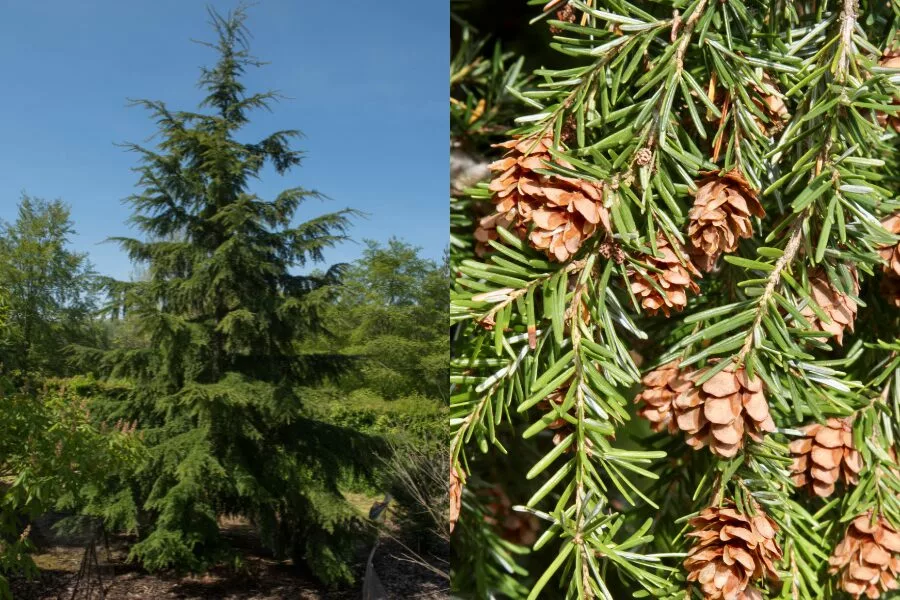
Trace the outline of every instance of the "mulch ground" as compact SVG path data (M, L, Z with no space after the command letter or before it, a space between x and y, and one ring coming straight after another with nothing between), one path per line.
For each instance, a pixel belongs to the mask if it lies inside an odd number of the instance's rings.
M241 549L246 566L239 572L226 568L218 568L202 575L180 577L164 574L150 574L126 562L129 539L123 537L110 538L109 554L102 544L97 547L97 557L106 600L167 600L171 599L196 600L356 600L362 597L362 585L368 549L362 549L357 567L358 583L348 589L330 589L322 587L308 574L288 561L274 561L258 543L251 526L239 521L232 521L222 525L233 546ZM11 581L13 596L16 600L98 600L102 597L97 591L85 594L86 582L78 583L80 589L73 599L73 594L85 549L84 541L60 539L44 532L35 536L40 549L34 558L41 570L40 579ZM446 581L422 567L402 558L405 552L402 546L390 540L383 540L377 550L373 564L389 598L432 600L449 598Z

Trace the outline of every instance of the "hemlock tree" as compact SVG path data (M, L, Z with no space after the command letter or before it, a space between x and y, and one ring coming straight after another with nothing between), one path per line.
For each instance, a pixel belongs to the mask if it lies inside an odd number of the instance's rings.
M68 249L69 238L74 232L69 208L60 200L50 202L23 195L20 201L16 221L0 225L0 278L8 299L8 318L5 344L0 350L0 362L5 370L39 371L52 375L64 375L66 368L65 348L71 343L84 343L90 338L92 327L91 316L96 307L96 279L86 255Z
M279 175L300 164L302 153L289 146L299 131L278 131L255 143L239 139L252 110L269 107L276 93L247 93L240 79L246 68L261 64L248 53L244 9L225 16L209 11L218 39L209 45L219 56L214 68L203 69L199 85L208 93L200 106L209 112L173 111L160 101L139 101L159 124L157 147L128 146L141 156L140 192L128 199L135 210L132 222L152 240L117 239L133 260L146 266L145 276L133 282L110 282L113 314L128 313L143 343L104 352L80 349L84 365L96 365L109 376L126 379L132 387L124 399L110 399L98 408L103 418L136 420L150 450L147 464L122 483L122 491L132 493L137 507L140 538L130 555L149 569L201 570L228 555L216 519L231 513L251 518L275 552L306 561L321 580L333 582L352 579L347 561L353 556L355 520L335 484L340 466L367 452L364 437L308 419L295 388L344 371L351 362L340 355L304 352L304 341L321 332L320 308L341 270L336 266L317 276L297 275L292 269L323 260L323 250L343 241L353 211L343 210L297 224L292 219L301 202L321 196L301 187L289 188L270 201L250 193L249 184L270 164Z
M814 2L553 0L534 12L534 27L550 27L559 67L536 69L534 82L505 88L522 102L515 125L493 150L489 178L453 204L455 286L450 314L456 328L452 376L451 517L455 530L453 588L463 597L740 599L897 597L900 571L900 311L900 163L897 152L900 135L900 2L851 0ZM497 69L519 64L497 52L455 65L454 135L494 141Z

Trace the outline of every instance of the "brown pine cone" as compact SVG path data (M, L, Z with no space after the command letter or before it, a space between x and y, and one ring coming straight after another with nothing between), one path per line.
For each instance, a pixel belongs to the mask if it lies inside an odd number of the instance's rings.
M706 600L729 600L761 598L760 592L749 583L764 578L779 580L773 563L781 559L782 552L775 538L777 526L757 505L755 516L740 514L729 501L724 508L708 507L689 521L692 531L685 535L696 538L683 565L688 572L687 581L699 583Z
M450 532L452 533L459 517L461 506L462 484L455 468L451 465L450 474L450 484L449 488L450 508L449 512L450 526Z
M879 250L880 255L888 264L883 266L884 271L897 277L900 277L900 243L895 243L897 244L882 246ZM893 234L900 234L900 213L895 213L881 222L882 226L888 231Z
M769 123L764 123L755 114L751 117L761 133L766 136L773 135L784 129L785 122L789 116L789 112L777 84L765 71L762 76L762 83L775 92L770 93L754 84L753 89L759 94L750 96L752 101L760 111L767 115Z
M490 489L484 490L482 494L493 497L485 506L487 510L484 520L495 527L503 539L519 545L528 546L532 545L537 539L540 528L540 523L536 517L529 513L522 513L512 510L512 502L502 488L496 486Z
M762 380L757 375L751 380L743 368L735 371L733 363L698 387L692 387L686 392L677 396L673 403L677 426L687 434L686 443L696 449L709 445L714 454L729 458L735 456L742 447L745 432L754 441L761 442L763 432L771 432L776 429L763 390ZM709 369L704 369L688 375L690 380L696 382Z
M880 289L882 296L895 306L900 307L900 243L879 247L879 253L887 263L883 266L884 274L881 281ZM900 213L895 213L883 220L881 225L892 234L900 234Z
M698 182L694 204L689 213L690 222L688 232L691 241L693 261L703 270L708 272L713 268L718 257L723 253L732 253L737 249L740 238L748 238L752 236L751 214L760 218L766 214L757 198L756 193L736 169L723 175L711 174Z
M598 223L610 232L609 213L602 201L602 185L577 178L539 174L536 169L549 169L549 162L571 169L575 168L566 162L553 159L549 151L554 139L548 136L538 140L531 138L510 140L495 146L509 149L505 157L489 165L491 170L499 173L490 183L498 213L504 214L521 237L531 223L534 227L528 238L532 246L560 262L564 262L577 252L585 240L596 232Z
M862 464L860 454L852 445L852 428L850 419L829 418L824 425L816 423L801 428L806 437L794 439L789 445L794 461L792 465L793 479L797 487L808 487L810 492L822 497L827 497L834 492L836 482L840 479L847 485L857 484Z
M898 589L897 577L900 572L900 533L882 517L877 517L873 525L871 512L857 517L848 528L845 536L835 549L829 560L829 573L834 574L840 573L838 587L858 599L864 594L869 598L878 598L881 593Z
M854 329L854 323L858 308L856 302L833 286L824 270L819 267L811 272L809 278L812 291L812 296L815 301L831 319L831 323L822 322L809 305L803 307L800 312L816 329L833 334L838 344L842 345L844 331L847 327L852 333ZM854 265L848 265L853 281L853 294L858 297L859 291L858 273Z
M660 271L638 271L633 267L629 267L628 272L631 289L647 313L654 316L661 309L667 318L672 310L681 311L687 305L687 292L699 293L699 286L693 281L692 276L702 277L685 253L683 247L679 247L680 254L685 258L685 264L681 263L678 256L670 246L668 240L660 233L657 238L658 256L644 255L640 259Z
M784 119L788 116L789 112L784 102L783 97L779 94L767 94L762 89L756 88L762 94L766 94L762 97L767 112L774 118L780 119ZM767 73L763 73L762 78L762 83L771 87L777 91L777 84Z
M544 6L544 12L558 8L556 11L556 19L565 22L572 23L576 22L577 16L574 8L567 1L560 7L561 2L558 0L552 0ZM555 35L564 33L565 30L553 25L550 25L549 29L551 33Z
M554 432L553 441L554 445L559 445L567 436L575 431L574 426L564 418L560 417L551 422L547 427ZM543 400L537 404L536 408L544 412L549 412L552 407L551 403L562 406L569 389L568 383L550 393L545 400ZM574 451L574 446L570 446L566 451L567 453Z
M889 273L882 276L880 288L880 291L883 297L896 307L900 308L900 277Z
M527 235L527 227L522 226L516 227L515 222L509 213L499 213L495 212L480 219L474 233L475 245L474 251L478 257L483 257L489 252L494 251L489 242L493 240L497 240L499 236L496 231L498 226L502 227L515 233L522 239Z
M692 381L678 368L678 361L673 361L646 374L642 380L643 388L635 398L635 403L643 404L638 410L638 414L649 421L653 430L658 432L665 429L671 434L678 432L678 427L673 418L673 410L672 403L678 395L689 390L693 385Z
M878 121L884 127L888 126L892 128L898 133L900 133L900 113L889 114L879 111L877 114ZM879 61L879 66L897 69L900 69L900 50L894 49L885 53ZM900 97L895 97L892 104L900 104Z

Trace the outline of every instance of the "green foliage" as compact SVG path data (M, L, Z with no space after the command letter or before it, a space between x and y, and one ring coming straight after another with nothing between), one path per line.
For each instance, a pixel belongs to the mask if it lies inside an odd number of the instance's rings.
M446 262L440 266L419 256L419 249L394 238L385 246L369 240L362 256L347 269L334 302L327 312L328 330L336 333L325 343L359 359L356 370L341 381L343 389L367 388L389 399L417 393L437 400L446 400L447 361L449 356L449 344L446 332L446 317L448 309L448 271Z
M106 350L78 347L81 367L107 378L125 378L129 384L122 394L99 393L91 406L98 418L136 421L148 447L147 459L109 495L104 515L129 492L139 510L141 540L132 547L131 557L150 569L202 570L231 556L219 533L218 517L230 514L244 515L258 525L275 554L304 560L324 582L349 581L355 519L335 485L342 468L365 454L370 438L309 417L298 390L342 373L352 361L339 353L309 351L307 342L326 333L321 312L328 289L338 281L340 266L318 275L297 275L296 268L323 261L323 251L343 240L353 211L329 213L298 224L294 215L303 202L321 197L316 191L294 186L268 201L253 194L248 186L269 165L282 175L301 163L302 153L290 146L299 131L278 131L256 142L245 142L242 131L254 109L268 108L276 93L247 93L241 79L246 69L260 64L248 51L243 7L226 16L210 11L217 40L209 45L219 57L214 67L202 70L200 85L207 94L198 112L176 111L159 101L137 100L159 125L156 147L127 146L141 158L139 192L128 199L134 210L132 222L148 239L116 238L131 259L145 267L145 276L129 282L108 281L110 316L128 318L127 344Z
M137 435L123 424L110 428L102 428L92 423L85 399L71 389L52 382L41 390L23 391L15 389L6 379L0 379L0 426L4 434L0 438L0 488L4 492L0 501L0 598L11 598L6 575L35 576L38 571L28 554L34 547L29 538L29 520L49 510L69 510L90 504L102 488L141 462L143 446Z
M6 371L36 371L51 375L62 375L66 373L65 349L68 344L96 341L99 332L91 321L92 311L97 307L95 276L85 254L66 249L70 237L74 232L68 207L60 201L49 202L22 195L16 222L0 224L0 278L7 295L7 328L0 354L0 363Z
M323 420L338 426L386 438L405 437L418 439L434 435L446 429L446 410L430 398L419 395L410 395L388 400L375 391L365 388L356 389L348 393L339 389L324 388L306 393L305 397L309 402L311 412Z
M529 554L529 549L503 539L493 528L484 526L485 519L492 515L481 499L467 487L463 492L462 502L463 512L453 536L452 572L451 583L454 594L464 598L486 598L495 597L522 598L528 594L528 588L523 582L530 574L518 563Z
M461 474L488 479L526 444L533 460L506 484L521 512L538 516L546 526L531 551L514 559L531 573L528 591L508 587L513 569L488 571L478 562L459 562L453 585L472 597L495 588L512 597L692 597L680 565L689 546L686 520L703 508L732 498L743 513L758 505L777 523L785 560L779 565L781 582L760 586L768 598L840 598L826 561L851 519L870 510L899 526L897 461L888 453L897 443L898 312L879 289L883 261L876 249L898 242L879 222L900 209L897 133L883 123L896 109L898 73L877 62L896 45L900 6L897 2L572 2L575 22L550 19L557 31L550 46L566 57L564 68L535 70L538 83L516 91L523 103L511 136L553 136L554 158L570 165L547 164L540 172L600 182L613 231L590 238L569 263L552 262L513 233L499 229L486 258L475 258L470 236L491 193L485 183L470 191L471 202L451 202L460 242L453 245L456 276L450 317L456 325L451 395L452 457ZM631 400L641 383L636 351L646 360L645 371L675 360L692 368L712 367L705 378L734 363L761 377L777 431L728 459L686 447L681 437L649 433L630 424L635 413ZM700 281L702 294L688 300L685 314L666 319L643 314L633 293L633 273L649 269L645 256L657 254L657 236L684 243L697 181L708 173L738 170L757 191L767 216L753 221L754 235ZM831 416L852 417L854 441L869 471L827 503L793 488L788 445L802 426ZM843 346L802 312L806 308L830 324L810 281L817 272L860 307L853 336L847 331ZM492 535L465 494L456 551L465 558ZM784 102L786 114L777 116L764 108L774 97ZM854 292L854 267L863 287ZM560 389L559 403L546 401Z
M504 49L499 39L489 46L490 40L457 14L453 14L452 19L459 29L459 38L450 66L451 104L450 108L451 128L454 134L454 142L466 147L482 149L486 141L502 135L506 129L505 124L515 116L520 88L525 84L528 78L523 69L525 58Z

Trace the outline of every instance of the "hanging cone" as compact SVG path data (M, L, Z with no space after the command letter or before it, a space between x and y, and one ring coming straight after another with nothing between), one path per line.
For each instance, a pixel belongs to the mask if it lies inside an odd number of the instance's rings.
M688 291L695 294L699 292L699 286L693 281L692 276L701 276L692 263L684 254L683 248L679 248L686 261L683 265L664 236L660 233L657 238L657 248L659 256L645 255L639 258L644 262L659 270L659 272L647 270L639 271L629 266L628 275L632 292L636 296L642 307L648 314L653 315L662 310L666 317L670 316L672 310L680 311L686 306Z
M778 90L776 83L767 73L763 73L762 78L762 83L776 91L768 95L764 90L757 88L760 93L764 94L763 99L764 104L767 111L771 116L780 119L784 119L790 114L784 102L783 97Z
M553 441L554 445L558 445L569 435L575 431L574 426L564 418L560 417L550 423L547 427L554 432ZM550 393L545 400L543 400L537 404L536 408L544 412L548 412L553 408L551 404L562 405L564 402L570 386L567 384ZM574 451L574 445L566 449L566 453Z
M774 563L782 558L782 552L775 538L777 526L759 507L755 506L756 514L752 516L739 513L730 501L723 507L708 507L689 521L692 530L685 536L694 538L694 542L683 564L688 573L686 581L698 583L706 600L729 600L761 598L760 592L749 583L763 578L778 581Z
M895 132L900 133L900 113L889 114L884 112L878 111L877 116L879 123L884 127L888 127L893 128ZM900 69L900 50L894 49L885 53L879 61L878 66L896 69ZM894 98L892 104L900 104L900 96Z
M517 226L510 213L497 213L495 212L480 219L474 233L474 238L476 242L474 250L478 257L483 257L489 252L494 251L488 242L496 240L500 237L496 230L498 226L516 233L520 238L524 239L527 234L527 227L523 226Z
M539 520L532 514L512 510L512 501L500 486L495 486L481 493L491 497L485 505L487 512L484 518L486 522L494 526L502 538L513 543L524 546L530 546L537 540L540 524Z
M635 398L635 403L641 404L637 414L649 421L653 430L658 432L665 429L671 434L678 432L678 427L673 418L674 413L672 403L678 395L689 390L693 385L692 381L678 369L678 362L674 361L648 373L642 379L643 388Z
M736 370L731 364L698 387L692 387L673 401L676 425L686 433L686 443L696 449L709 445L711 451L716 455L731 458L743 447L745 434L755 441L762 442L763 432L773 432L775 428L763 390L763 383L757 375L751 380L743 368ZM687 376L693 382L698 381L709 369L703 369Z
M838 588L858 599L864 595L868 598L878 598L882 593L898 589L897 577L900 572L900 533L882 517L878 516L873 524L871 512L859 516L850 524L844 537L835 549L829 560L829 573L839 575Z
M455 468L451 465L450 474L450 484L449 488L450 506L450 532L452 533L459 517L461 506L462 484Z
M552 158L550 151L554 139L548 136L539 140L532 138L510 140L496 146L509 149L505 157L489 165L497 174L490 184L497 210L524 240L523 233L531 224L533 228L528 238L531 245L559 262L566 262L578 251L582 244L602 226L607 232L611 230L608 211L602 202L602 184L575 178L541 174L537 170L549 169L550 164L555 163L565 168L574 169L573 165ZM492 223L482 220L485 229L489 229Z
M900 309L900 277L890 274L886 274L882 276L880 288L881 295L889 302Z
M731 253L735 251L741 238L748 238L752 236L751 216L763 217L765 213L754 191L739 172L735 170L723 175L711 175L699 181L693 206L689 213L690 222L688 230L692 248L692 258L701 269L708 272L713 268L718 257L723 253Z
M881 257L885 260L887 264L883 266L884 271L900 278L900 242L892 245L882 246L879 250ZM888 231L893 234L900 235L900 213L895 213L881 222L882 226Z
M894 306L900 307L900 243L879 247L879 253L887 264L883 266L884 274L881 281L880 291L883 297ZM891 215L881 222L882 226L891 233L900 235L900 212Z
M783 129L785 120L789 117L789 112L782 95L776 83L768 74L764 72L761 79L765 87L770 88L772 92L755 85L752 86L759 96L750 96L753 102L769 119L768 125L763 123L756 115L752 117L761 133L767 136L774 134Z
M862 465L860 454L852 445L852 428L850 419L829 418L824 425L816 423L801 428L805 436L791 441L790 450L794 460L792 466L794 483L799 487L807 487L810 492L821 497L826 497L834 493L835 485L840 479L846 485L856 484Z
M831 323L822 322L809 305L804 306L801 310L801 314L812 324L815 329L828 332L833 334L838 344L842 345L844 330L848 328L852 333L858 308L855 301L832 285L824 269L818 268L810 272L809 279L813 299L831 319ZM853 283L853 295L858 297L859 291L858 273L855 266L848 265Z

